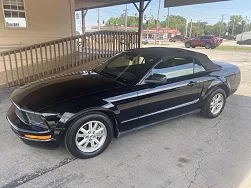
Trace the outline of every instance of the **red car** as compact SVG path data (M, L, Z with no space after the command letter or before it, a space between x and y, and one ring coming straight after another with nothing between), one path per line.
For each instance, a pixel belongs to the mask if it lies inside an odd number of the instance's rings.
M200 47L205 47L207 49L213 49L220 45L220 41L218 40L216 36L211 35L208 35L204 36L200 36L194 39L193 39L186 41L185 46L185 47L190 48L190 47L194 48L199 46Z

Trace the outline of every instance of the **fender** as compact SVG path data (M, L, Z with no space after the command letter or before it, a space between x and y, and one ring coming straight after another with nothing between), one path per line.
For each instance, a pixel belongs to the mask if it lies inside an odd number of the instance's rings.
M97 112L102 113L110 118L111 122L112 121L114 133L114 137L117 138L119 133L119 128L118 130L119 124L118 118L117 116L112 110L100 107L93 107L91 108L85 109L75 114L69 113L65 113L62 115L56 128L56 130L60 130L60 135L63 135L66 130L68 129L72 122L76 120L81 118L83 116L88 115L88 114Z
M203 99L201 100L205 100L217 87L222 88L226 93L228 97L229 89L229 84L228 84L226 79L223 77L217 77L217 79L212 82L209 86L209 87L204 89L206 90L203 96Z

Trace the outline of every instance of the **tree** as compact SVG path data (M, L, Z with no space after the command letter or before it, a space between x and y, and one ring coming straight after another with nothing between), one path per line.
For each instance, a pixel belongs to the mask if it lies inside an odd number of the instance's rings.
M185 33L186 25L186 19L184 17L177 15L173 15L169 16L169 25L170 23L169 27L172 29L176 29L182 32L183 33ZM160 22L160 25L163 27L165 27L167 22L168 22L168 18L166 18L165 21Z
M233 36L234 36L241 33L243 29L244 24L243 21L244 21L241 15L234 15L230 16L230 21L228 23L228 33L232 35Z
M109 18L107 22L104 24L107 26L112 26L119 25L117 26L125 25L125 14L123 14L119 17L113 17ZM140 19L136 16L128 16L127 25L128 26L138 26L138 19Z
M228 35L236 36L238 34L242 33L242 31L244 27L245 26L245 31L250 31L251 29L251 23L247 21L246 26L245 25L245 21L241 15L232 15L229 22L227 23L219 21L213 25L211 25L206 22L193 22L192 37L196 37L202 35L213 35L220 36L225 37L228 31ZM183 35L185 35L186 25L186 20L184 17L177 15L172 15L169 17L170 29L176 29L180 31ZM118 26L125 25L125 14L123 14L119 17L112 17L107 21L105 25L109 26L120 25ZM157 27L157 23L155 18L152 16L145 22L147 23L143 23L143 29L152 29ZM128 16L128 21L127 25L130 26L138 26L138 19L139 19L137 15L133 16ZM167 24L168 20L168 17L164 20L159 22L159 26L163 28L165 28ZM188 24L188 34L189 36L190 26L190 21Z

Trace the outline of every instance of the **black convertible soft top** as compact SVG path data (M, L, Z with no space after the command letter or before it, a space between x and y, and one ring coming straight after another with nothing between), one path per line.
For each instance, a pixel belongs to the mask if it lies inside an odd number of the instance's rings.
M188 50L176 48L155 47L154 47L151 47L147 48L141 48L128 50L129 52L133 52L141 54L147 54L152 56L159 57L163 60L164 60L177 57L189 57L196 58L203 66L207 71L210 71L219 70L220 67L214 63L209 59L207 55L200 53Z

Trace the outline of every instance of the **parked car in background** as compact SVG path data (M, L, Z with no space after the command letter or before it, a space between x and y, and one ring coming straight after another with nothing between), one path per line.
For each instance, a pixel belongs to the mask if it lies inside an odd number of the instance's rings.
M217 37L217 39L219 43L223 43L223 38Z
M185 47L189 48L192 47L192 48L199 47L205 47L207 49L213 49L220 45L220 41L218 40L216 36L210 35L206 35L204 36L200 36L194 39L188 40L185 42Z
M184 43L187 42L185 41L189 39L189 38L182 35L175 35L175 36L170 38L169 41L171 42L175 42L180 41Z
M251 39L246 39L248 40L241 41L237 41L237 44L242 45L251 45Z
M148 39L143 39L142 42L143 45L145 45L149 43Z
M58 142L63 139L67 150L73 155L79 158L90 158L98 155L106 149L114 137L117 138L124 133L181 116L201 112L201 115L207 118L217 118L223 110L226 103L226 99L236 91L240 83L241 74L239 68L235 65L219 62L212 62L207 55L187 50L175 48L152 47L128 50L115 55L93 70L66 74L43 79L21 87L14 91L11 97L12 105L8 111L7 118L14 132L23 140L42 142Z

